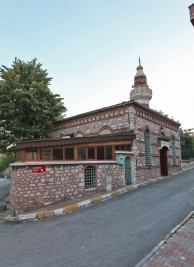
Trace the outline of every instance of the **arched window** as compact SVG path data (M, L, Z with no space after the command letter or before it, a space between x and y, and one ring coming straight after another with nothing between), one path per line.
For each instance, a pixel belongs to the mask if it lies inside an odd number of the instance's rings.
M145 130L144 134L145 150L145 164L147 165L151 165L151 147L150 134L149 130Z
M176 148L175 143L175 139L173 136L172 141L172 153L173 165L177 164L176 163Z
M94 188L96 185L96 174L95 167L91 166L87 166L85 169L85 187L86 189L90 188Z

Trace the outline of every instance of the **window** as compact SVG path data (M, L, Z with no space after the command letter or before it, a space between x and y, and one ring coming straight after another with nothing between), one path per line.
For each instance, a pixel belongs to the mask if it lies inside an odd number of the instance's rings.
M74 148L65 148L65 159L68 160L74 160Z
M149 130L146 130L144 133L145 150L145 164L147 165L151 165L151 147L150 134Z
M172 141L172 153L173 165L176 165L176 148L175 143L175 139L173 136Z
M27 150L26 153L26 160L28 161L32 161L30 160L34 161L38 160L38 151L36 150Z
M98 146L97 149L97 160L104 160L104 147L102 146Z
M94 188L96 185L96 180L95 167L91 166L87 166L85 169L85 187L86 189L90 188Z
M16 151L16 156L15 154L16 161L21 161L21 151Z
M125 145L120 145L120 150L125 151Z
M116 151L119 151L120 150L120 146L118 145L116 145L115 148Z
M78 147L78 160L86 160L86 147Z
M131 151L131 145L130 144L128 145L123 144L119 145L116 145L115 148L116 151Z
M126 149L127 151L131 151L131 145L126 145Z
M74 145L68 145L68 143L66 147L56 147L52 148L44 147L37 149L32 148L26 149L25 153L26 155L25 157L26 161L35 161L39 160L44 161L51 160L56 161L60 161L65 160L63 161L75 160L86 161L86 160L90 161L99 160L111 160L115 159L115 150L131 151L131 141L127 141L129 144L119 142L114 144L112 144L112 142L93 144L88 144L88 147L86 144L78 145L72 146ZM17 151L16 156L16 161L21 161L21 151Z
M88 147L88 159L95 159L95 148L93 147Z
M53 160L63 160L63 149L61 148L57 149L53 149L53 154L52 152Z
M40 160L51 160L51 149L40 149L39 153L40 151Z
M106 151L106 159L108 160L112 160L112 146L107 146L105 147Z

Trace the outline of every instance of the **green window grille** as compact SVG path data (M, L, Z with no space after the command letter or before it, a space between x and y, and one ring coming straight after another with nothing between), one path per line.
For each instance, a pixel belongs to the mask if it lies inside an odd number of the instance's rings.
M176 148L175 143L175 139L173 136L172 141L172 153L173 165L177 164L176 163Z
M85 187L86 189L90 188L94 188L96 185L96 176L95 167L91 166L87 166L85 169Z
M151 145L150 134L149 130L146 130L144 133L145 149L145 164L147 165L151 165Z
M125 183L126 185L130 185L132 182L132 174L131 165L131 161L130 157L126 157L125 160Z

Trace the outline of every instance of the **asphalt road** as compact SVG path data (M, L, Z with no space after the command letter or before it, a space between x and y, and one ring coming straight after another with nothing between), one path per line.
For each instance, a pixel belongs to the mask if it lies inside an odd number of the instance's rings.
M129 192L122 195L87 208L85 208L74 213L41 221L23 223L15 224L0 222L0 267L6 267L12 266L17 267L61 266L66 267L132 267L138 262L160 242L169 231L173 228L190 212L194 209L194 169L181 174Z

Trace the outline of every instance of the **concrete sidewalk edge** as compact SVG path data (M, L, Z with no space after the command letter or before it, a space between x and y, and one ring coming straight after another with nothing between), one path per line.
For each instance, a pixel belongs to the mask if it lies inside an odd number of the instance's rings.
M190 212L181 222L181 223L174 227L164 238L165 239L161 241L151 250L152 251L148 253L140 262L135 265L135 267L140 267L150 259L163 245L167 243L167 241L171 236L172 238L172 235L176 233L178 229L179 229L186 224L189 220L189 219L193 217L194 213L194 211Z

